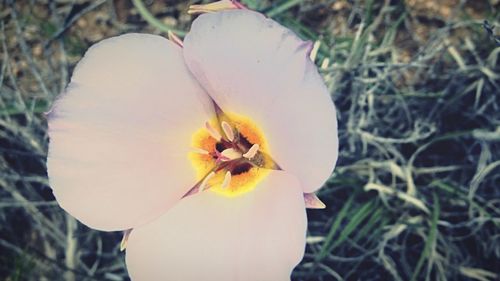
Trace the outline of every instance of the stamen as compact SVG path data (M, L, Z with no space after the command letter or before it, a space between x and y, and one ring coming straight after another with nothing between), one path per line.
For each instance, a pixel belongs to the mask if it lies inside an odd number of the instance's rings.
M236 150L232 148L228 148L221 152L221 155L229 160L226 161L242 158L240 157L242 157L241 153Z
M200 185L198 189L198 192L200 192L206 189L208 185L208 181L214 177L215 175L215 171L214 173L213 171L209 173L203 180Z
M215 140L220 141L222 137L219 132L212 127L208 121L205 124L206 129L208 132Z
M225 175L224 179L221 185L221 189L224 189L228 187L231 181L232 175L231 177L231 172L229 171L227 171Z
M234 133L231 127L227 122L223 121L222 121L221 125L224 132L229 141L232 142L234 139Z
M192 147L191 150L192 152L204 155L208 155L209 153L209 152L205 150L200 148Z
M251 148L244 154L243 153L243 157L244 157L250 160L256 155L260 147L259 144L253 144Z

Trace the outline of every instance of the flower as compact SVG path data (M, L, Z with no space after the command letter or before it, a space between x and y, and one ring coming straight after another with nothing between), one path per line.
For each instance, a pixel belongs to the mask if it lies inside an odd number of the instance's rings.
M335 108L323 81L308 56L311 44L300 39L291 31L258 13L239 8L203 14L196 19L182 46L159 36L146 34L128 34L104 40L90 48L75 69L69 86L55 103L49 115L49 137L48 173L53 192L60 206L87 226L104 231L129 230L126 258L129 274L135 280L289 280L291 271L302 260L305 244L306 221L304 196L307 203L316 202L312 193L322 186L333 170L337 157L338 146Z

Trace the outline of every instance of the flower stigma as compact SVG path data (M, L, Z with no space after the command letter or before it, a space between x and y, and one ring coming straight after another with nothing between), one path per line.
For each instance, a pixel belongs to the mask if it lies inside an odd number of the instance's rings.
M206 122L204 127L196 131L193 135L191 144L192 148L188 156L195 170L198 184L198 193L207 189L222 196L233 197L252 191L269 173L273 169L279 169L275 162L271 159L268 144L261 129L249 118L231 113L223 113Z

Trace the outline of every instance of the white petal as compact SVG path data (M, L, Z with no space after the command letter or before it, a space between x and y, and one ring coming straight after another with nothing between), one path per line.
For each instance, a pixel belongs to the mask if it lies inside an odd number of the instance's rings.
M246 10L234 10L202 15L193 23L191 31L186 37L184 43L184 57L189 68L207 91L223 110L248 116L261 126L268 139L271 155L282 168L298 176L306 193L312 192L319 188L331 174L337 159L338 151L337 125L335 108L328 91L314 65L307 56L311 44L301 40L289 30L258 13Z
M159 36L140 34L129 34L105 40L91 47L76 68L67 90L56 102L49 116L49 143L48 171L51 186L58 202L67 211L88 226L103 230L121 230L131 228L145 223L161 214L179 200L196 182L195 173L187 156L190 149L192 133L201 127L214 114L207 96L190 74L184 64L180 47Z
M177 205L157 220L134 230L129 238L126 256L127 267L132 280L148 281L153 280L176 280L189 281L193 280L242 281L290 280L291 271L299 263L303 256L305 245L306 218L302 192L296 179L288 173L275 171L271 173L254 191L238 197L224 197L208 190L202 193L182 199Z

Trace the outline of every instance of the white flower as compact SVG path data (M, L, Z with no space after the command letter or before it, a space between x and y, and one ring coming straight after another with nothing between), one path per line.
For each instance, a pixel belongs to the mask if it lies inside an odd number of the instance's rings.
M57 100L49 117L49 146L48 169L51 186L58 202L65 210L90 227L107 231L132 229L127 245L127 265L133 280L289 280L291 271L302 259L305 245L306 219L303 193L312 193L320 187L330 175L337 158L338 145L335 109L328 92L315 66L308 58L310 44L301 40L289 30L258 13L243 9L203 14L194 21L182 47L159 36L144 34L128 34L104 40L90 48L76 68L66 92Z

